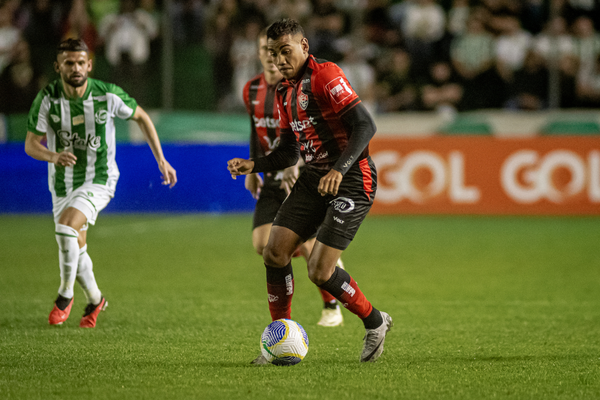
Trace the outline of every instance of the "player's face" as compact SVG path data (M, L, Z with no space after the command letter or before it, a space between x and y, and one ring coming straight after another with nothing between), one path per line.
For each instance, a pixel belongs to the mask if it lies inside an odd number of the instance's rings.
M268 50L274 60L275 64L282 75L289 80L295 80L299 78L305 63L309 55L309 51L308 40L300 34L292 35L287 34L282 36L275 40L268 38Z
M78 52L76 51L65 51L57 56L57 60L55 64L55 69L60 75L62 80L67 84L75 88L83 86L87 81L88 75L92 68L92 62L89 58L87 52L83 51Z
M265 72L274 73L279 73L277 67L274 62L273 58L268 50L267 43L267 37L262 35L259 39L259 58L263 68Z

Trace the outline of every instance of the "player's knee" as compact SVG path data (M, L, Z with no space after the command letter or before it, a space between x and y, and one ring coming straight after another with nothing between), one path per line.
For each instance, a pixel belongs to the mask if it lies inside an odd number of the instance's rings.
M254 244L254 248L257 254L263 256L264 248L265 250L265 245L261 244Z
M267 245L264 249L262 253L265 264L271 266L277 267L281 267L286 266L290 262L291 256L285 252L281 251L282 250L275 247Z
M321 268L317 262L310 262L309 260L308 267L308 274L309 278L315 285L319 286L323 284L328 281L331 275L327 268Z

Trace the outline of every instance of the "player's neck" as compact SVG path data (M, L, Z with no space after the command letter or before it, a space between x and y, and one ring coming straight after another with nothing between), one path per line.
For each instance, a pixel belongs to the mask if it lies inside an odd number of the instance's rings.
M78 87L74 87L68 84L63 80L62 82L63 86L63 89L67 98L75 99L80 98L82 98L85 93L87 88L88 83L87 79L85 82L82 86Z

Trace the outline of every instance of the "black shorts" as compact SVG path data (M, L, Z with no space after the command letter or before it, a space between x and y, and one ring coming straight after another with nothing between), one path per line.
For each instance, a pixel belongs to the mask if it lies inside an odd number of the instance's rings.
M252 228L253 230L258 227L267 224L272 224L279 209L287 196L286 191L280 188L279 187L280 182L275 184L269 184L269 182L265 182L265 186L261 190L261 192L256 204L253 217L253 223Z
M341 250L345 250L351 242L372 205L377 185L376 168L370 157L368 157L355 163L347 172L340 185L337 196L321 196L318 191L319 180L329 172L307 167L300 176L289 195L280 208L274 221L274 225L285 227L293 231L305 240L317 233L317 240L328 246Z

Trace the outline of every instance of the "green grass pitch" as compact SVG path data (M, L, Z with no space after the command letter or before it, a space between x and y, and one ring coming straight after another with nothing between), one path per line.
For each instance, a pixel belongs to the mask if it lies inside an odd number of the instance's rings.
M346 310L344 327L324 328L317 326L321 305L319 293L307 277L304 259L294 259L296 287L292 317L304 326L311 342L306 360L294 367L252 366L248 362L258 355L260 334L269 321L264 266L251 247L251 215L216 216L200 215L103 215L88 234L89 250L99 284L110 305L100 316L96 330L77 328L85 303L81 289L75 288L76 297L70 319L62 326L52 327L46 322L59 283L57 253L51 216L0 216L0 399L504 399L600 399L600 218L391 217L369 216L344 256L345 265L372 303L392 316L395 324L386 341L384 355L374 364L358 363L364 331L360 320Z

